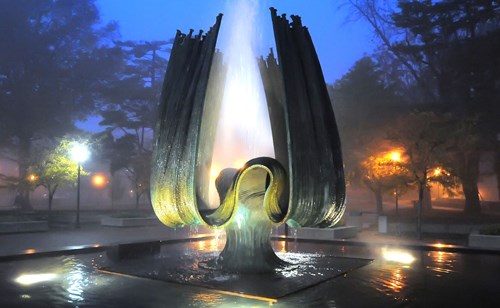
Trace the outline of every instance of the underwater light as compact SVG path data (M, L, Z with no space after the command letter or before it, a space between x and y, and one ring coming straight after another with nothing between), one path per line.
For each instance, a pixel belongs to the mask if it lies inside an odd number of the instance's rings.
M18 283L22 285L30 285L41 282L50 281L56 278L57 276L56 274L52 273L43 273L41 274L24 274L19 276L14 280Z
M414 262L415 258L409 253L401 251L395 250L383 250L382 252L384 260L389 261L396 262L404 264L410 264Z

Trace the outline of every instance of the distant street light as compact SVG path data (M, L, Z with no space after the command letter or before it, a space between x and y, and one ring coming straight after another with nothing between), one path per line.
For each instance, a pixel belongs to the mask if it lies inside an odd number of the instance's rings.
M100 174L94 174L96 175L92 176L91 181L92 185L97 188L101 188L105 186L106 186L107 182L106 178L104 175Z
M438 167L434 169L433 174L435 176L440 176L442 171L442 169Z
M76 228L80 228L80 181L81 163L82 163L88 159L90 155L90 153L86 145L82 144L76 143L71 150L71 155L72 159L78 163L77 189L77 203L76 224Z
M35 174L30 174L28 177L28 181L32 182L33 183L37 181L38 180L38 176Z

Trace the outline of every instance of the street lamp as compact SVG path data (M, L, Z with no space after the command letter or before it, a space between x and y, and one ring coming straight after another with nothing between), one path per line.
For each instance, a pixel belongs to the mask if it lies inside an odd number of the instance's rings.
M104 175L100 174L96 174L92 176L91 181L92 185L97 188L103 188L107 183L106 177Z
M78 163L77 189L77 203L76 224L76 228L80 228L80 181L81 163L82 163L87 160L90 155L90 153L86 145L77 143L72 147L71 151L71 155L72 159Z

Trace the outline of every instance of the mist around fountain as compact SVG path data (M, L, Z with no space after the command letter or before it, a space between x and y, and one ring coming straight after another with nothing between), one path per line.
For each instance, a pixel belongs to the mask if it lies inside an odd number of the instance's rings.
M239 0L235 2L228 2L226 13L224 17L224 27L227 31L221 32L221 40L223 44L220 48L224 56L224 64L228 67L225 84L217 86L225 88L217 128L211 169L210 188L210 205L218 205L219 199L215 189L214 182L220 171L226 168L240 168L249 160L255 157L263 156L274 157L272 136L265 95L257 61L258 34L256 25L258 20L259 4L256 0Z

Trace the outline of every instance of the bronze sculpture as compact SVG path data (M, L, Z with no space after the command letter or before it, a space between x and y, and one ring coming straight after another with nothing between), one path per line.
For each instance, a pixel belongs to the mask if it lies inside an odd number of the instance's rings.
M199 210L206 200L208 176L214 139L214 128L222 94L214 85L224 79L224 67L219 53L214 51L222 16L218 16L215 24L205 36L177 32L165 78L155 130L155 142L151 183L153 207L158 218L167 226L204 225L214 228L226 228L227 244L213 265L223 270L237 272L262 272L271 271L284 263L275 255L270 242L270 231L273 226L286 223L293 227L332 227L339 221L345 209L345 184L339 138L334 115L319 62L307 28L302 26L299 16L293 16L291 25L285 15L278 17L275 9L271 8L279 64L271 53L265 62L261 57L259 64L270 115L276 159L265 157L251 159L239 170L226 170L219 175L217 186L222 204L214 211L204 212Z

